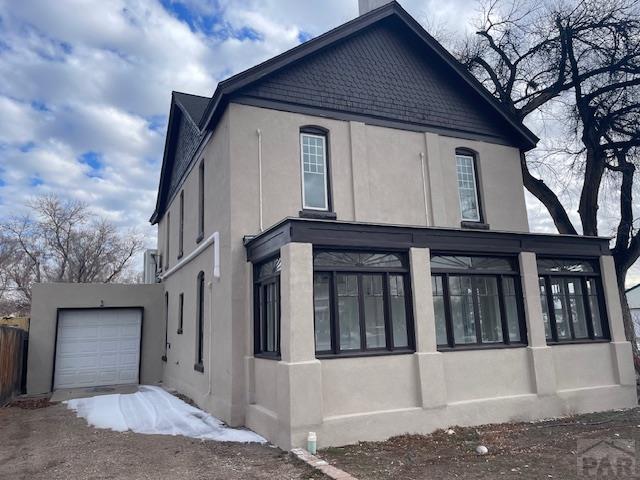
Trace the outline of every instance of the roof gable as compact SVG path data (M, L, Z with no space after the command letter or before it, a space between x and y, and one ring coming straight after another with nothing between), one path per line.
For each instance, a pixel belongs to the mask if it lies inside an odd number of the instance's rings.
M426 129L456 133L463 136L484 137L494 141L520 146L521 141L514 139L513 127L477 96L476 92L446 65L432 49L428 48L406 28L403 22L394 16L385 19L333 45L283 68L265 78L258 80L237 92L248 100L259 99L356 115L421 126Z

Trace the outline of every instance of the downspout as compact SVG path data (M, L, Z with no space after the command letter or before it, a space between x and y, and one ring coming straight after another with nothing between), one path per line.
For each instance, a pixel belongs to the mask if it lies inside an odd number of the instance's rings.
M209 366L208 384L207 398L212 394L212 373L213 369L212 350L213 324L213 280L209 280L208 285L210 293L209 312L210 330L209 335L208 348ZM219 245L219 232L215 232L213 235L214 249L214 253L212 277L219 281L220 277L220 258L219 254L220 250Z
M258 139L258 162L259 184L259 228L260 232L263 232L263 204L262 181L263 181L262 176L262 134L260 129L257 129L256 131Z

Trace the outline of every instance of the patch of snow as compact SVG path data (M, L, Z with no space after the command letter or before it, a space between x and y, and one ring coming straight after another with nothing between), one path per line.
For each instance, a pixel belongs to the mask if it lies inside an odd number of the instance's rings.
M144 434L180 435L198 439L246 443L251 442L266 443L264 438L249 430L231 428L224 425L220 420L201 410L186 403L159 387L151 386L140 386L138 392L131 394L115 394L68 400L64 403L80 417L86 419L89 424L97 428L123 432L128 430Z

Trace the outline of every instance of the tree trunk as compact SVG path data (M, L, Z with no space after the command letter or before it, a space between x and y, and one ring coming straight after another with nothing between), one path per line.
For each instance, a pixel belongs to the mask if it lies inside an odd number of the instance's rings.
M634 359L634 364L636 371L636 377L640 376L640 351L636 339L635 329L629 306L627 301L625 289L626 269L623 271L618 271L617 275L618 291L620 299L622 311L622 316L625 332L625 337L631 344Z

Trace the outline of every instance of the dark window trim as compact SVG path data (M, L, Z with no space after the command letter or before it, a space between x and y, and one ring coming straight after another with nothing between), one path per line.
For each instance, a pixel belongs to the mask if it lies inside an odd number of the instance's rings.
M178 253L177 257L178 259L182 258L183 254L184 246L184 190L182 190L180 194L179 201L179 226L178 249Z
M481 189L481 173L479 167L479 153L476 151L467 147L457 147L455 150L455 156L467 156L472 158L474 170L474 177L478 206L479 220L474 220L462 219L462 212L461 215L461 228L471 228L490 229L489 225L485 223L486 216L484 210L483 193ZM457 171L456 173L456 181L457 179ZM460 204L458 208L460 209Z
M333 188L331 179L332 167L331 169L330 140L330 134L329 130L323 127L315 125L305 125L300 127L298 135L298 143L300 151L300 163L302 163L302 145L301 138L302 134L308 134L312 135L323 136L325 140L325 152L327 196L327 210L309 209L304 208L304 202L299 214L301 217L314 218L337 219L333 206ZM304 181L302 168L301 164L301 188L304 189Z
M168 336L169 314L169 293L165 291L165 333L164 352L160 359L166 363L168 356L168 349L169 345L168 340Z
M179 296L179 304L178 309L179 307L178 316L178 323L177 334L183 334L184 311L184 293L180 293Z
M200 163L198 171L199 181L198 204L198 234L196 239L196 243L200 243L204 237L205 211L205 163L203 158Z
M165 249L165 253L164 266L165 270L168 270L169 266L170 250L171 220L170 212L167 212L166 217L166 226Z
M444 251L433 251L430 256L453 256L458 255L493 258L503 258L511 260L514 266L514 270L486 270L473 268L467 269L445 269L439 268L431 269L431 277L437 276L442 278L444 311L445 315L445 327L447 338L447 344L440 344L436 346L439 351L452 351L476 349L490 349L510 347L522 347L528 345L528 339L519 264L517 255L473 253L462 254L458 252ZM477 343L455 343L453 328L453 319L451 309L451 298L449 290L449 278L453 276L489 276L497 278L498 298L502 332L502 342L482 342L482 335L479 315L474 315L476 325L475 328ZM504 290L504 278L514 278L516 306L520 331L520 341L512 341L509 336ZM474 306L474 311L478 311L477 298L475 294L473 298Z
M204 370L203 364L204 354L204 309L205 285L205 280L204 271L199 271L197 278L197 291L196 295L197 299L196 335L196 360L193 368L198 371L203 372ZM203 368L200 371L197 367Z
M281 301L280 272L274 272L259 278L258 277L258 271L262 264L267 263L280 257L278 256L273 256L253 266L253 297L254 319L254 357L266 359L277 360L281 360ZM264 306L264 287L268 285L275 285L277 296L277 319L276 326L275 351L266 351L266 346L267 338L263 337L263 333L266 329L266 314Z
M590 263L594 267L594 272L560 272L538 271L538 278L543 280L545 284L547 309L549 317L549 323L552 337L546 337L547 345L554 345L592 343L600 342L605 343L610 342L611 335L609 321L606 308L602 278L598 258L589 257L546 255L539 255L537 259L571 259ZM569 308L568 313L569 317L568 322L571 335L571 339L562 339L558 338L555 310L552 297L551 278L574 279L580 280L583 304L586 319L588 338L576 338L573 323L573 313ZM597 299L602 332L602 337L596 337L593 328L593 321L589 296L586 283L588 279L594 279L596 283L596 299ZM565 301L570 304L568 295L565 291Z
M341 250L371 252L384 252L401 253L406 256L407 267L384 267L314 266L314 272L329 274L330 335L331 350L316 350L316 357L321 359L415 353L415 331L412 292L408 253L400 250L358 249L351 248L347 249L332 248L328 249L319 248L314 250L314 255L319 252ZM351 274L357 276L358 288L360 343L360 349L340 350L339 345L340 332L337 293L337 274ZM364 290L362 286L362 278L366 274L383 276L383 300L386 347L366 348L366 328L364 302ZM390 299L390 275L399 275L403 277L406 320L407 325L407 346L395 347L393 337L393 324ZM316 323L314 310L314 325Z

